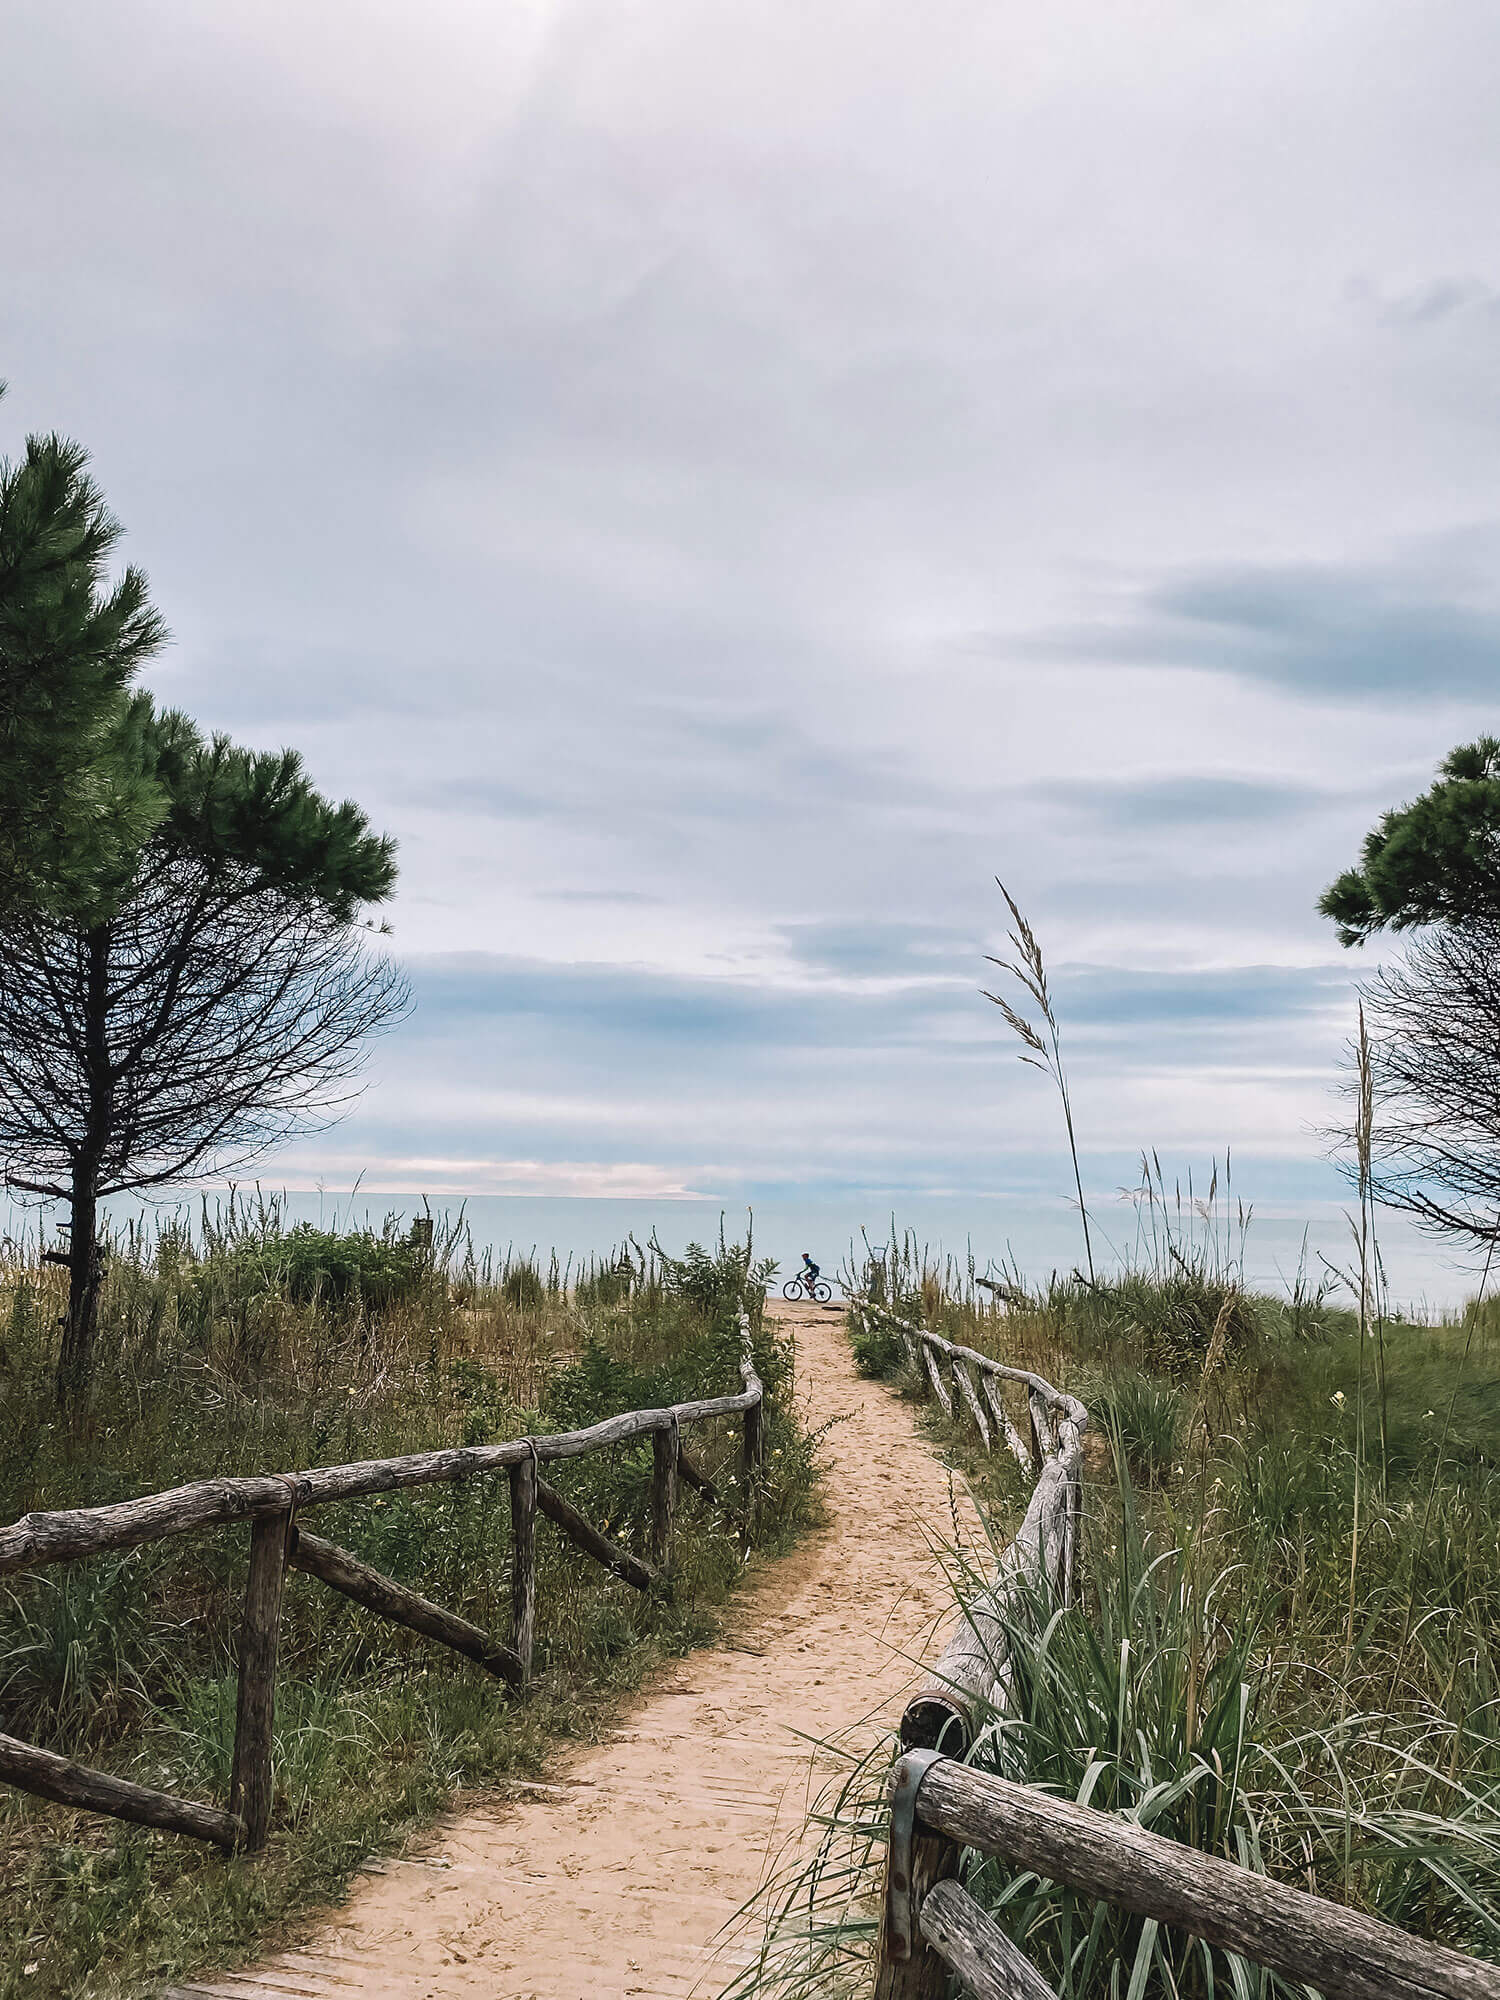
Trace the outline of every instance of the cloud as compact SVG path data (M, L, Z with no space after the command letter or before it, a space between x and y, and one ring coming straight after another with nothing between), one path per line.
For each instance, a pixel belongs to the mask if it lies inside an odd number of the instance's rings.
M1500 593L1495 582L1500 525L1452 537L1448 547L1423 548L1383 560L1220 564L1177 571L1113 593L1088 622L1064 621L1048 632L973 643L1017 660L1027 657L1232 674L1318 700L1354 704L1457 703L1490 697L1500 682ZM1211 779L1184 781L1214 817Z
M391 918L418 980L419 1015L380 1051L347 1141L376 1160L659 1174L653 1185L958 1187L1047 1177L1056 1121L975 992L1006 928L992 876L1004 875L1044 938L1098 1156L1169 1136L1258 1146L1291 1187L1316 1158L1345 975L1314 904L1381 808L1421 788L1451 743L1492 723L1500 636L1493 333L1500 230L1493 9L1217 9L1159 0L1146 37L1107 0L1066 0L1026 17L957 0L933 14L788 0L430 6L121 0L81 36L70 9L24 0L10 8L0 179L29 193L1 213L9 449L27 426L79 435L177 637L152 684L210 725L303 749L316 780L400 839L402 884Z
M1255 781L1228 775L1203 775L1134 780L1095 778L1088 781L1056 780L1029 789L1029 796L1046 805L1061 807L1082 819L1113 828L1174 829L1213 826L1259 826L1298 815L1327 802L1333 794L1326 788Z
M472 1106L455 1101L454 1117L483 1124L485 1090L497 1085L532 1115L550 1099L590 1105L621 1147L641 1146L665 1108L676 1118L701 1094L754 1076L795 1088L802 1065L813 1063L829 1085L855 1087L870 1060L892 1061L906 1079L947 1077L957 1066L1009 1064L1011 1037L979 989L1004 980L973 951L944 955L941 978L930 976L924 933L914 962L897 938L893 956L823 951L765 976L671 975L646 967L555 963L475 954L414 961L409 965L418 1009L404 1036L381 1047L385 1069L473 1079ZM1051 987L1073 1061L1104 1077L1135 1069L1195 1071L1208 1059L1275 1060L1276 1052L1317 1045L1334 1050L1351 1004L1351 981L1343 968L1270 966L1167 971L1065 963L1051 968ZM887 1104L892 1130L929 1116L929 1104Z
M1455 321L1477 321L1482 331L1490 328L1500 312L1500 293L1494 285L1471 275L1449 275L1435 277L1398 290L1386 291L1367 280L1353 281L1347 294L1354 305L1371 312L1380 325L1400 331L1418 331Z
M846 978L950 978L972 973L979 958L974 937L954 927L874 918L863 921L833 920L778 925L777 932L794 962L809 969Z
M371 1196L420 1190L440 1199L498 1195L593 1200L691 1201L711 1198L681 1183L670 1170L651 1164L629 1161L466 1159L388 1154L373 1167L368 1158L322 1147L301 1150L290 1172L280 1177L287 1190L306 1191L325 1186L357 1186Z
M1147 615L1159 617L1196 664L1215 664L1314 694L1354 698L1375 695L1406 702L1492 693L1500 681L1500 605L1468 604L1424 590L1408 568L1367 564L1336 566L1245 566L1206 573L1158 588L1148 600Z
M561 889L543 892L549 901L590 906L659 907L663 898L637 891L606 889Z

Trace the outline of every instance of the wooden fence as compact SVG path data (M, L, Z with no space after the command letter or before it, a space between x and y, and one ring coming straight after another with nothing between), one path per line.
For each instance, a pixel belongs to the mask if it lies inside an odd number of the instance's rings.
M28 1514L0 1532L0 1576L249 1520L251 1544L239 1646L235 1745L227 1808L193 1802L79 1765L56 1753L0 1733L0 1781L43 1798L206 1840L228 1851L256 1852L266 1844L271 1813L274 1706L280 1607L286 1571L296 1568L381 1616L463 1654L517 1689L529 1680L535 1622L535 1524L540 1511L579 1548L637 1590L650 1590L669 1565L679 1478L713 1497L712 1483L680 1447L683 1426L735 1415L742 1417L744 1467L749 1476L762 1464L764 1391L752 1359L749 1319L740 1313L742 1392L617 1416L582 1430L285 1473L207 1480L109 1506ZM458 1481L503 1470L508 1472L512 1530L512 1598L509 1636L503 1642L304 1528L301 1518L315 1507L396 1490ZM542 1465L600 1451L650 1434L654 1444L649 1564L604 1536L539 1474Z
M1054 1989L955 1879L962 1849L1003 1857L1016 1867L1174 1928L1265 1967L1330 2000L1500 2000L1500 1968L1426 1941L1357 1911L1149 1831L1132 1821L1077 1805L927 1750L905 1755L894 1772L885 1904L876 1987L877 2000L941 2000L953 1972L976 2000L1058 2000Z
M1019 1598L1036 1581L1071 1591L1086 1408L1028 1371L1010 1369L855 1296L850 1309L866 1323L892 1328L950 1416L959 1408L942 1379L943 1364L989 1449L992 1432L971 1377L978 1374L993 1421L1036 1481L1025 1518L992 1583L969 1602L929 1684L908 1704L901 1727L904 1754L894 1770L874 2000L940 2000L954 1975L974 2000L1058 2000L1054 1988L956 1879L963 1849L1004 1858L1016 1867L1186 1933L1280 1974L1328 2000L1500 2000L1500 1970L1341 1905L1146 1830L1136 1822L1063 1800L961 1762L985 1724L1008 1706L1007 1632ZM1029 1445L1006 1414L997 1385L1006 1379L1025 1383L1031 1420Z
M928 1683L907 1703L900 1736L905 1749L939 1748L961 1757L989 1718L1008 1705L1007 1635L1019 1600L1039 1583L1048 1583L1067 1602L1072 1589L1081 1494L1083 1436L1089 1420L1085 1405L1030 1371L1014 1368L903 1319L855 1294L849 1308L866 1326L887 1325L902 1341L914 1371L925 1378L949 1417L967 1411L988 1450L997 1432L1035 1482L1025 1517L990 1586L970 1601ZM1018 1383L1026 1390L1027 1436L1014 1423L1000 1392L1004 1382Z

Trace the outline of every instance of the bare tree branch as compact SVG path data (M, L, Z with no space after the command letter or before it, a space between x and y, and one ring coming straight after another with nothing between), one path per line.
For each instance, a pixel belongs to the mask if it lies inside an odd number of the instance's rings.
M1371 1178L1379 1199L1410 1214L1421 1226L1488 1244L1500 1243L1500 920L1455 927L1436 927L1418 938L1399 965L1385 969L1363 992L1371 1045L1371 1073L1375 1104Z
M409 993L398 969L319 905L250 882L244 872L177 855L144 871L116 916L93 934L106 971L102 1020L90 1018L88 933L39 918L16 919L0 937L0 1166L9 1185L32 1192L63 1192L74 1183L108 1096L108 1126L91 1169L97 1195L165 1184L239 1167L296 1133L325 1123L349 1099L368 1038L405 1012Z

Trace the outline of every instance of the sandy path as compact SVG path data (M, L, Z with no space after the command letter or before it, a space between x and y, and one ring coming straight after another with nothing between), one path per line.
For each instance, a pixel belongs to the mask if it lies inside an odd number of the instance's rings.
M316 1941L243 1975L223 1975L179 1989L173 2000L231 1995L240 2000L322 1999L433 2000L483 1995L492 2000L678 2000L717 1993L741 1958L719 1932L753 1893L826 1774L803 1738L827 1738L895 1709L946 1605L927 1539L950 1524L948 1478L917 1437L909 1411L885 1388L857 1377L837 1316L778 1308L797 1330L799 1395L813 1424L842 1415L826 1443L828 1526L786 1558L758 1569L739 1597L727 1642L674 1663L653 1680L607 1741L561 1758L547 1785L516 1786L441 1823L420 1855L372 1867Z

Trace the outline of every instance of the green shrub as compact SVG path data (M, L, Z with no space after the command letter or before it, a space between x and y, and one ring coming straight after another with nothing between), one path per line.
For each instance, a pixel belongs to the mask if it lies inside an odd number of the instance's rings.
M1153 1485L1163 1483L1173 1472L1183 1425L1184 1412L1180 1396L1172 1386L1135 1371L1112 1378L1091 1396L1090 1416L1117 1445L1137 1479Z
M873 1379L888 1380L899 1374L906 1361L905 1345L898 1333L884 1321L870 1319L856 1320L851 1344L860 1373Z
M547 1288L535 1265L527 1260L512 1265L506 1272L501 1282L501 1295L506 1304L520 1310L540 1308L547 1300Z
M303 1223L265 1240L239 1243L225 1255L210 1258L200 1269L199 1282L206 1289L241 1297L259 1292L278 1293L296 1304L323 1302L338 1307L357 1301L377 1311L397 1305L419 1293L430 1277L430 1253L420 1244L379 1236L370 1230L338 1233Z

